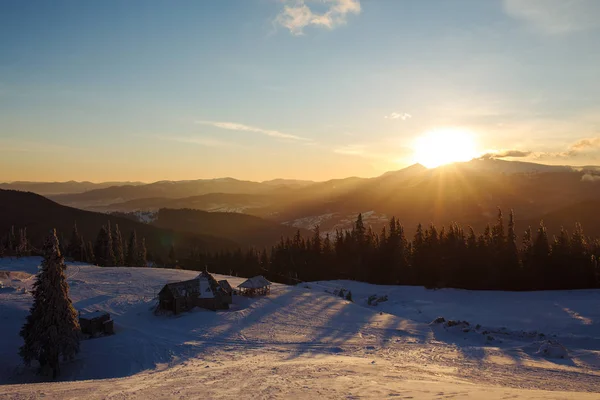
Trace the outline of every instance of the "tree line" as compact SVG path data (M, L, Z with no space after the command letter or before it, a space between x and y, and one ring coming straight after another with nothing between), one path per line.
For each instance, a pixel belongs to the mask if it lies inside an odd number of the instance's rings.
M74 225L69 239L59 241L60 251L67 259L105 267L122 266L136 267L147 266L147 252L145 238L138 240L136 230L131 231L128 239L124 240L118 224L112 230L110 221L101 227L94 242L85 240L78 230L76 222ZM43 250L38 250L28 241L26 228L19 229L17 234L14 225L0 242L0 257L20 257L32 255L43 255Z
M580 223L576 223L571 233L562 228L558 235L550 237L543 222L535 229L527 228L518 235L512 210L506 222L502 211L498 210L496 221L478 234L470 227L465 229L456 223L439 229L433 224L426 227L419 224L414 235L408 238L402 224L394 216L380 232L375 232L365 225L360 213L351 230L338 230L333 234L322 235L317 225L311 237L303 237L299 231L292 237L283 238L270 249L242 249L211 252L197 248L178 248L172 243L166 264L157 258L153 261L158 265L196 270L208 269L213 272L241 276L264 275L274 282L288 283L323 280L347 279L379 284L417 285L432 288L448 287L470 289L499 290L535 290L600 288L600 269L597 261L600 256L600 240L586 236ZM75 223L70 237L60 249L67 259L103 266L147 266L148 252L144 238L139 241L134 230L126 241L118 226L108 223L101 227L94 242L83 240ZM16 230L13 226L0 243L0 256L22 256L41 253L28 243L26 229Z
M289 283L304 281L347 279L379 284L415 285L436 288L444 287L491 290L549 290L595 288L600 286L598 260L600 253L600 241L586 236L581 225L576 223L571 234L564 229L551 239L543 222L535 230L528 228L518 236L513 211L509 215L507 223L500 209L495 224L487 226L479 235L470 226L466 229L455 223L439 229L433 224L426 227L420 224L412 238L407 238L404 227L394 216L381 232L375 232L364 224L361 214L350 231L336 231L334 235L322 235L317 226L312 237L302 237L299 231L294 237L284 238L269 251L256 249L219 252L215 254L192 252L188 258L179 262L185 268L208 266L209 270L219 273L246 276L261 274L276 282Z

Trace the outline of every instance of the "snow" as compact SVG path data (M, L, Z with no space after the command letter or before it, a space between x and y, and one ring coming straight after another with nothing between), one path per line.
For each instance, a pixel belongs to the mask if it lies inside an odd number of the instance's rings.
M450 290L429 290L419 287L381 286L348 281L314 282L296 286L272 285L270 296L249 298L235 296L230 310L216 312L198 309L175 316L155 316L152 311L156 305L156 296L165 283L193 279L198 272L148 268L106 268L70 264L66 270L76 310L109 312L115 324L115 335L83 341L80 355L62 366L61 382L45 382L21 364L17 353L21 340L18 334L31 304L31 288L40 258L0 259L0 277L0 282L14 291L0 293L0 398L22 399L43 397L67 399L86 398L152 399L165 398L375 398L478 398L597 399L600 394L600 290L515 293ZM560 343L568 353L566 358L554 358L554 344L543 353L544 343ZM330 294L341 287L352 291L355 304ZM368 307L368 296L387 296L389 300ZM215 275L217 280L226 279L235 287L246 279ZM429 325L439 316L445 320Z
M272 283L262 276L254 276L256 277L249 278L238 286L239 288L252 289L257 289L265 287L272 285Z
M199 282L200 289L199 296L201 298L213 298L215 297L210 285L210 283L207 277L206 276L201 274L197 278Z
M93 319L98 318L107 314L104 312L97 310L98 311L88 312L81 312L79 316L83 318L90 319L90 320Z
M559 343L555 341L548 340L542 343L537 353L538 355L546 357L551 358L565 359L569 357L567 349Z
M344 231L352 229L355 223L359 213L342 214L338 213L329 213L320 215L304 217L282 223L286 225L297 228L302 228L312 230L319 224L321 235L323 238L328 234L335 235L336 231ZM372 210L361 212L365 226L370 226L379 227L388 223L390 219L384 214L379 214Z

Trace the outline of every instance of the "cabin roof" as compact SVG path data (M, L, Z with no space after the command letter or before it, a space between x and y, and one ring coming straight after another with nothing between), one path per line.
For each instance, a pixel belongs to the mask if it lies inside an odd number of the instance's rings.
M85 311L81 311L79 317L84 319L91 320L102 317L103 316L109 316L108 312L96 310L97 311L89 312Z
M174 298L179 298L191 295L196 295L201 298L214 298L217 293L225 291L210 273L203 271L195 279L179 282L169 283L165 285L161 292L166 291L170 292Z
M230 284L227 280L220 280L222 281L218 281L219 286L228 293L231 293L233 290L232 286Z
M167 291L171 293L174 298L186 297L190 294L197 293L200 291L200 287L198 279L192 279L192 280L170 283L166 284L161 291Z
M266 287L271 285L271 283L267 279L262 276L256 276L251 278L250 278L243 282L242 284L238 285L239 288L252 289L257 289Z

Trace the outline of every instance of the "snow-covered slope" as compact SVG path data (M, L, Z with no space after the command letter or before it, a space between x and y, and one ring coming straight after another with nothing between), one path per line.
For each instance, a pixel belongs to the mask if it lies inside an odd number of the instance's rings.
M197 272L146 268L104 268L70 264L67 271L75 308L86 311L107 310L114 318L116 335L84 341L78 359L63 365L61 383L39 383L32 370L22 366L16 352L21 342L18 334L32 300L28 292L40 261L38 257L16 260L0 259L0 324L0 396L18 399L43 397L67 399L72 398L337 398L483 398L598 399L600 387L600 291L517 293L475 292L372 285L342 281L308 283L293 287L275 284L269 297L251 299L235 297L232 310L215 312L199 310L177 316L155 316L152 312L156 295L164 283L193 278ZM555 358L539 350L559 348L548 341L561 343L567 350L566 358ZM470 321L469 325L429 324L437 316ZM332 292L343 287L352 291L355 304L334 296ZM389 299L374 306L367 305L367 298L374 294ZM235 287L243 278L226 277Z

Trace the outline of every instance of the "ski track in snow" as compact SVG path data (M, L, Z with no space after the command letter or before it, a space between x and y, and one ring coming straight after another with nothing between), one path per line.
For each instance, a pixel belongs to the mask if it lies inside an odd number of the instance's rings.
M235 297L231 310L214 312L199 309L176 316L156 316L152 313L157 293L165 283L193 278L198 272L147 268L103 268L74 264L66 268L73 302L78 310L93 311L97 309L110 312L115 322L116 335L83 341L81 352L74 361L63 364L61 382L46 382L20 363L17 352L22 340L17 336L31 305L29 290L41 259L32 257L19 259L0 259L0 270L21 272L1 281L7 287L0 290L0 360L0 398L20 399L39 398L111 398L115 399L192 398L496 398L584 399L600 397L600 290L589 290L519 293L452 290L428 290L418 287L382 286L346 281L313 282L296 286L274 285L270 296L251 299ZM542 340L540 334L564 344L569 349L569 359L547 359L535 354ZM437 317L470 321L470 330L428 324ZM356 304L330 294L341 287L351 290ZM372 307L365 301L371 294L388 295L388 301ZM218 279L226 278L235 287L243 278L214 276Z

